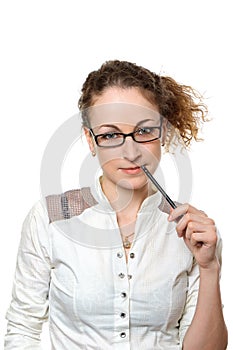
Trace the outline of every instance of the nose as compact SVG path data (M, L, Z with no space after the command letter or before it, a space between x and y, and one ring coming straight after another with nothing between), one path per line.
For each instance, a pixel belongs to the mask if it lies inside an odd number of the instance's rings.
M126 137L125 140L124 144L122 146L122 157L126 159L133 163L138 163L141 157L141 145L133 140L132 137Z

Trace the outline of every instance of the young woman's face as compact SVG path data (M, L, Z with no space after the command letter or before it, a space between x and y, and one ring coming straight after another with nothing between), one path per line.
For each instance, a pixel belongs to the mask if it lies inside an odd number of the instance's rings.
M156 169L159 163L161 156L161 140L165 133L164 126L157 107L149 102L136 88L122 89L115 87L108 89L100 96L95 99L94 105L90 108L89 119L92 131L94 135L105 134L98 139L102 145L111 142L119 137L116 133L121 133L128 134L136 131L135 136L137 139L141 140L144 134L156 127L155 131L156 135L159 134L159 128L162 124L161 131L161 137L156 140L144 143L137 143L130 136L126 137L122 145L115 147L99 147L90 133L88 129L84 129L91 152L95 151L97 155L103 171L103 182L108 186L116 186L135 190L140 189L148 183L144 173L139 167L144 164L153 173Z

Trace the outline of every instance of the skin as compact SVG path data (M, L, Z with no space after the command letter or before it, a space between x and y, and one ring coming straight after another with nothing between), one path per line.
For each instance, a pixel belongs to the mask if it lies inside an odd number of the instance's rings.
M199 266L200 274L200 284L198 300L195 314L192 322L184 338L183 349L188 350L196 349L209 350L221 350L226 349L227 341L227 332L223 317L219 281L220 267L216 255L217 235L214 220L208 217L203 211L199 210L188 204L184 204L173 210L167 220L173 221L182 216L176 227L178 238L182 239L192 253ZM126 138L124 145L110 149L105 149L97 147L88 129L84 129L91 152L96 152L103 171L102 184L103 191L116 211L119 227L123 236L133 232L137 213L144 199L154 191L141 170L127 173L127 169L131 169L139 165L145 164L151 172L155 171L161 158L161 144L166 134L166 126L164 123L162 138L152 142L141 144L134 142L131 137ZM122 89L116 87L108 89L100 96L95 99L94 107L103 106L114 103L118 107L122 104L138 105L145 110L154 111L156 121L157 106L151 104L136 88ZM107 117L100 113L96 117L92 116L90 122L95 134L111 131L120 131L124 133L133 132L136 124L144 119L140 113L127 113L127 124L124 113L116 113L112 119L108 116L107 123L116 126L119 130L110 129L105 127Z
M133 236L137 213L144 199L149 195L153 193L153 189L146 179L144 172L140 169L132 174L132 169L136 168L140 165L145 164L153 173L157 167L161 158L161 140L141 144L134 142L131 137L127 137L123 145L115 148L104 148L98 147L90 134L88 129L85 130L86 137L91 151L96 153L103 172L101 184L103 191L117 214L117 220L122 236L126 236L131 235L131 241ZM94 110L90 112L90 118L91 126L95 134L99 134L113 131L118 132L129 133L135 131L136 124L145 125L142 121L147 120L146 125L159 125L160 121L158 118L158 108L147 101L137 89L130 89L109 88L102 95L95 99ZM165 138L166 127L164 123L163 130L163 134ZM128 255L128 251L126 251L126 260Z
M218 260L216 256L216 247L217 241L216 228L213 220L204 213L188 204L184 204L175 209L169 216L169 221L176 220L181 214L183 217L177 224L177 231L178 237L183 238L185 243L191 251L199 265L200 275L200 282L198 298L195 314L191 324L185 336L182 349L189 350L201 349L206 350L222 350L227 349L228 335L222 311L222 305L219 281L220 273L220 268Z
M103 180L102 185L110 191L114 192L116 185L121 189L131 189L135 191L141 190L147 182L142 171L137 174L127 176L123 169L134 167L145 163L151 170L155 170L161 158L161 153L160 140L142 144L134 142L130 137L126 138L125 143L119 147L106 149L97 147L87 129L85 131L91 152L95 151L97 155L103 170ZM110 88L102 95L96 99L94 104L97 108L95 115L91 117L91 125L95 134L99 134L111 131L129 133L134 131L136 125L146 119L155 120L142 125L146 125L151 126L158 125L158 108L146 100L137 89L131 89L123 90L116 88ZM113 112L109 113L107 104L113 104ZM154 111L155 116L151 113L144 114L148 111ZM105 127L106 124L116 127ZM97 106L101 106L100 113ZM127 114L127 124L125 117Z

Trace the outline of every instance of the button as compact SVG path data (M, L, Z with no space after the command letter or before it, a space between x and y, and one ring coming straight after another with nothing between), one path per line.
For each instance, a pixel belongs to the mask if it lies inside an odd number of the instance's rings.
M126 317L126 313L121 313L120 316L121 318L125 318Z
M125 338L126 337L126 333L125 332L121 332L120 335L121 338Z
M118 258L122 258L123 257L123 253L122 252L118 252L117 255Z
M127 296L128 295L124 292L122 292L121 295L122 298L126 298Z
M129 280L132 279L132 275L129 274L128 277Z
M132 258L132 260L135 256L135 254L134 253L130 253L130 258Z
M122 273L121 272L118 276L123 279L125 276L126 275Z

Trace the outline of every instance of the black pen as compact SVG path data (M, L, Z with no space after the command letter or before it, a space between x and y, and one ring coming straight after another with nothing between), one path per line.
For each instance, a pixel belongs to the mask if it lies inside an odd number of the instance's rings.
M166 200L170 205L173 209L177 208L177 206L167 194L155 179L151 173L149 171L143 164L141 167L141 168L147 176L156 187L159 190Z

